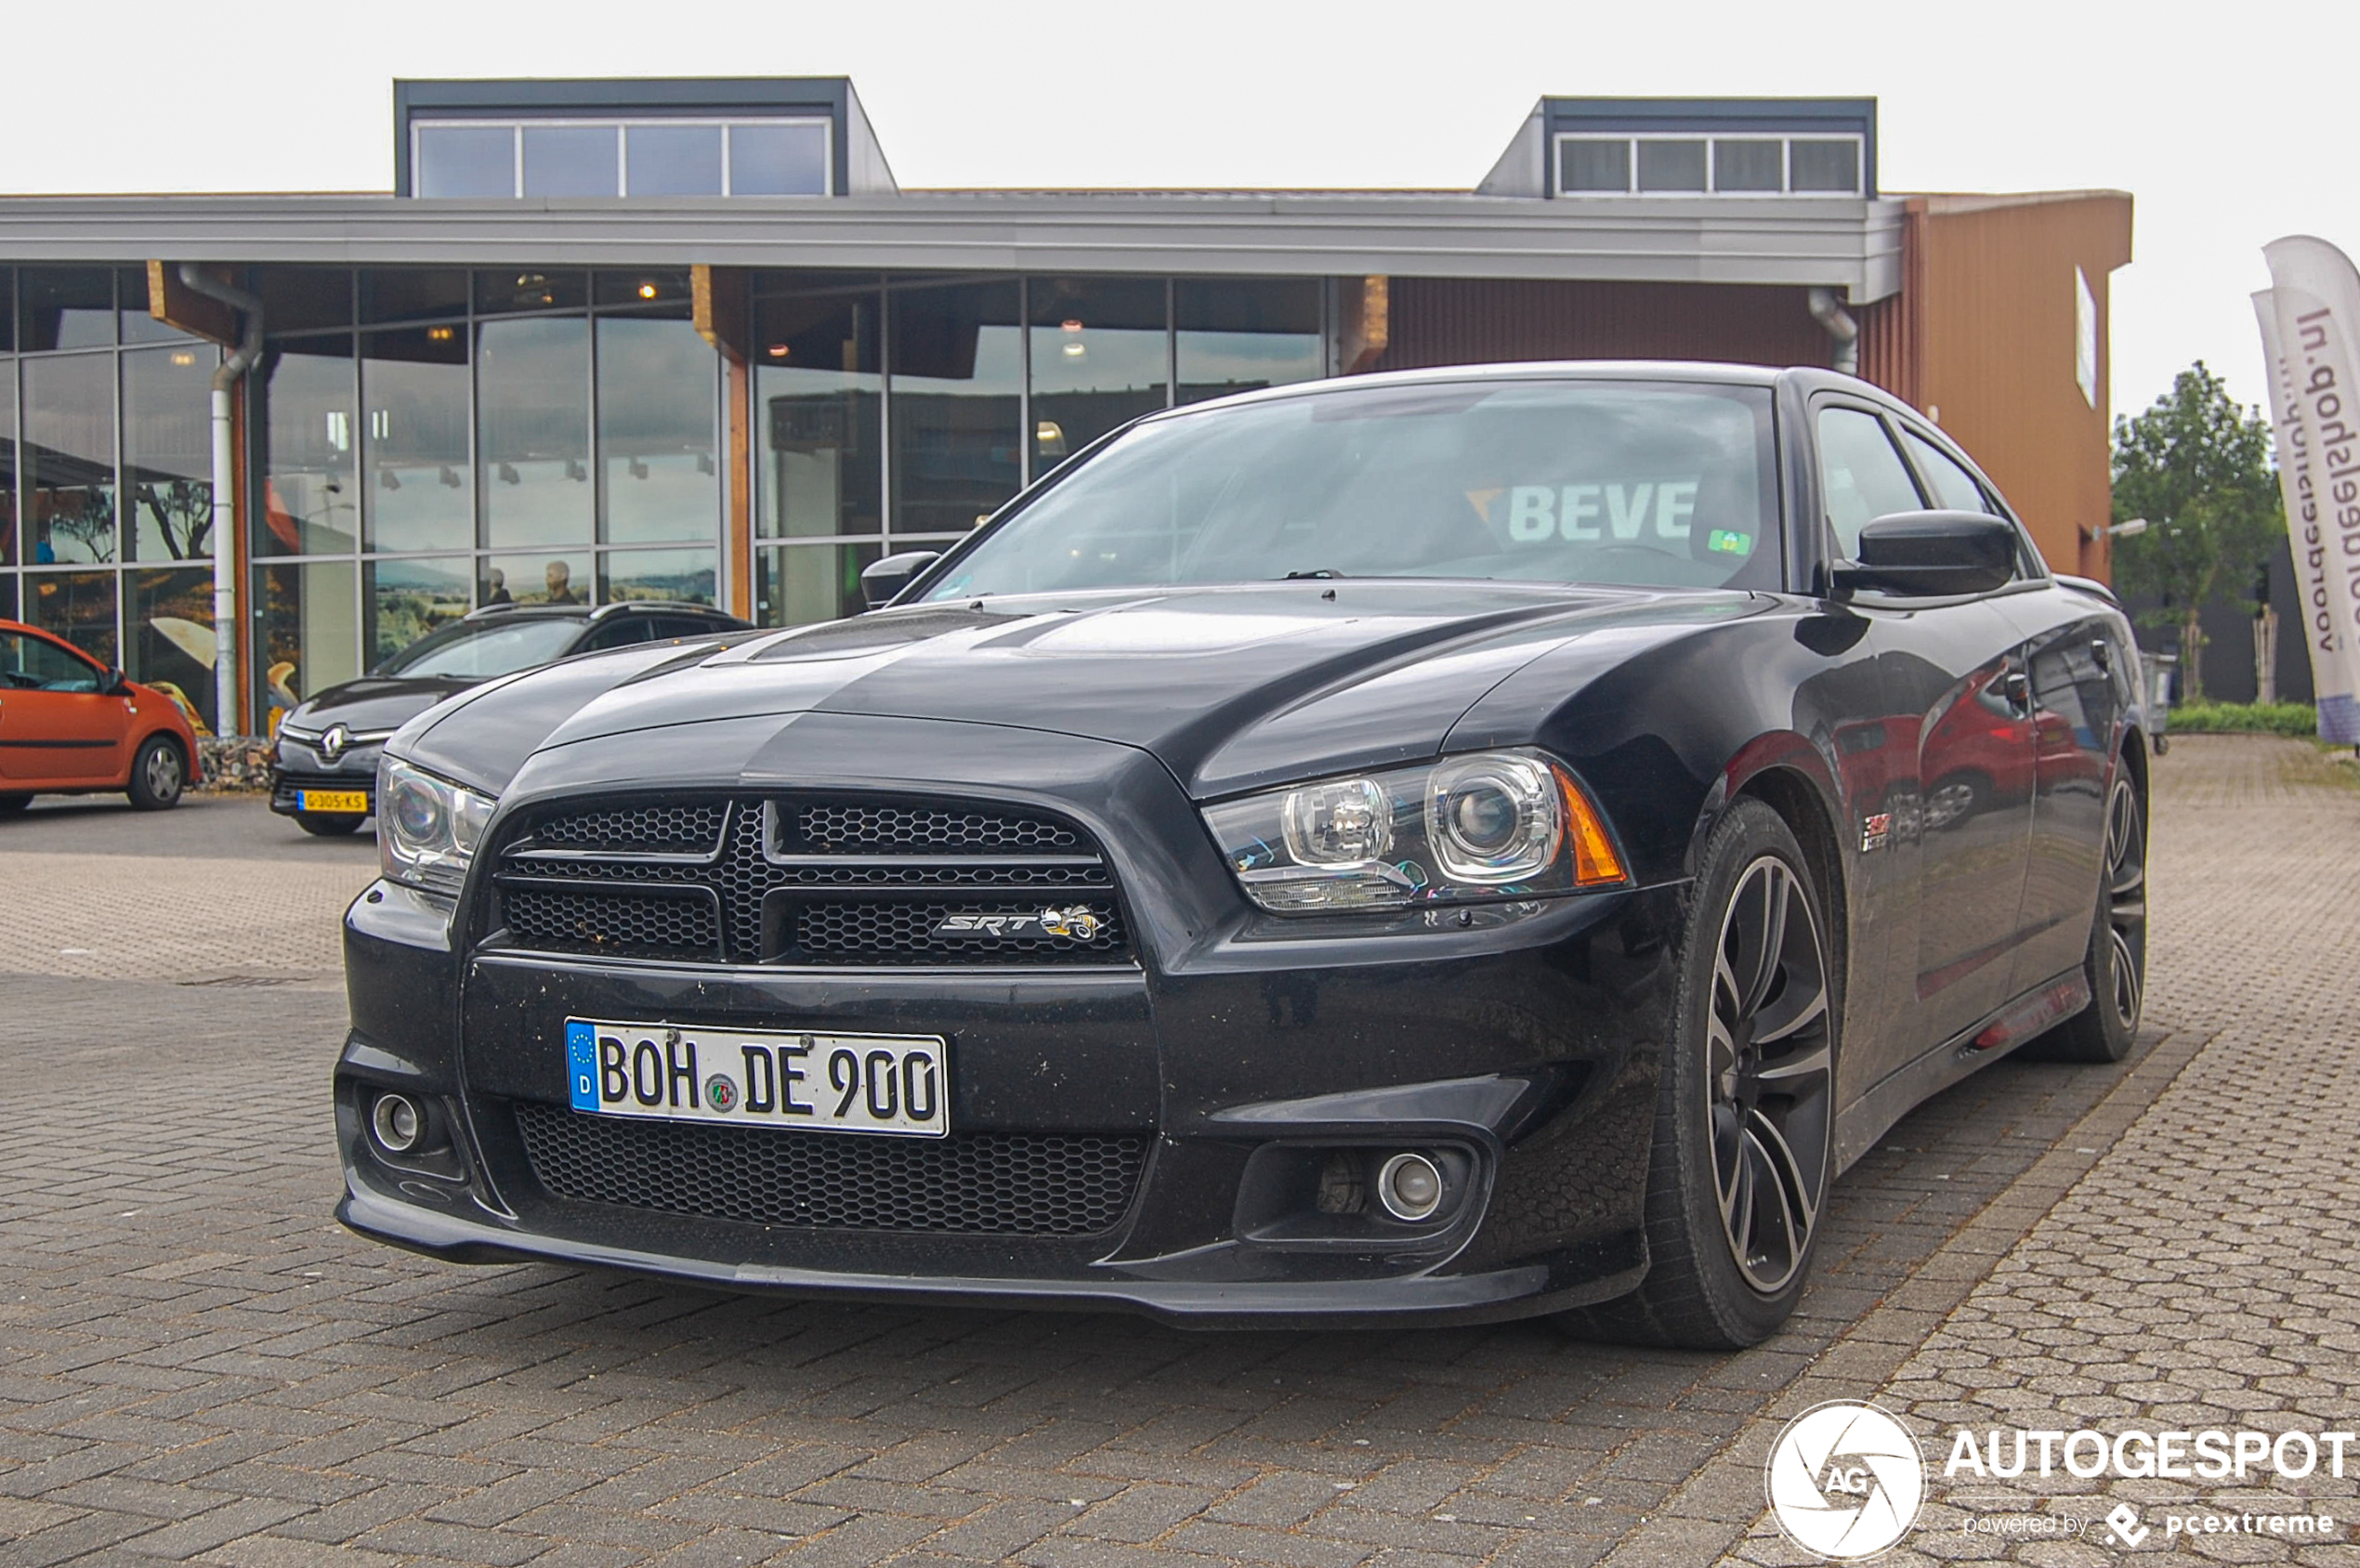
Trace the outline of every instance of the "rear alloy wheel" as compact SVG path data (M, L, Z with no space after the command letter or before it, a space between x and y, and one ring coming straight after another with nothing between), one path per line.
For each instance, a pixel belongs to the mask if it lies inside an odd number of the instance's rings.
M126 791L132 805L138 810L163 810L176 805L182 795L186 775L185 764L177 746L163 736L152 736L143 742L135 757Z
M294 815L296 824L308 834L327 837L349 835L359 829L367 818L362 815L324 813L299 811Z
M2036 1053L2052 1059L2102 1064L2123 1061L2131 1048L2143 1011L2146 943L2146 818L2144 804L2126 769L2119 768L2108 799L2102 884L2083 971L2093 999L2088 1008L2058 1026L2038 1043Z
M1803 1289L1832 1170L1832 1104L1836 1002L1818 895L1792 831L1767 804L1749 798L1737 801L1711 837L1690 902L1672 1040L1659 1086L1646 1216L1651 1267L1633 1296L1568 1318L1568 1327L1698 1349L1728 1350L1759 1343L1786 1321Z

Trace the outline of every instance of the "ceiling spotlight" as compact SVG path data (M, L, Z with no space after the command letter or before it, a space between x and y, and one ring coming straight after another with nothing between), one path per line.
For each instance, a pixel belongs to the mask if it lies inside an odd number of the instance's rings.
M175 350L169 357L171 364L177 367L190 367L195 363L195 357L192 352L186 350Z
M430 341L440 342L452 341L454 335L454 329L450 326L437 326L426 329L426 336Z
M1068 318L1061 321L1060 328L1064 332L1070 333L1078 333L1083 330L1084 324L1079 318Z
M787 359L791 352L791 346L785 343L775 343L768 346L767 351L769 357L776 359Z
M650 300L658 298L659 290L658 285L652 281L643 281L638 285L637 292L639 298Z

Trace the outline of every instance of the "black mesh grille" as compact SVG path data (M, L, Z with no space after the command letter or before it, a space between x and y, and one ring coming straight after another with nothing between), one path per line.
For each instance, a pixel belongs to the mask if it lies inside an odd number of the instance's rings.
M719 957L719 929L713 895L704 888L624 889L510 886L502 889L506 920L511 931L529 946L562 950L641 957L678 958L709 961Z
M1110 1230L1127 1211L1146 1158L1145 1136L1113 1134L977 1133L928 1139L634 1121L520 1103L516 1107L518 1127L537 1178L557 1197L760 1224L801 1227L1016 1235L1082 1235Z
M577 806L538 823L505 856L499 883L504 922L513 941L534 949L731 962L840 965L979 965L1127 962L1130 949L1104 858L1082 830L1050 817L1018 810L792 798ZM683 895L708 890L710 930L676 931ZM648 857L687 850L713 855L703 862ZM568 855L551 859L533 853L559 847Z
M1005 901L916 902L847 899L797 906L795 945L812 957L863 963L1010 963L1064 961L1121 953L1124 943L1116 912L1108 901L1056 906L1069 923L1075 910L1084 910L1097 929L1087 938L1051 935L1038 929L1041 904ZM945 930L946 923L960 916L970 917L963 931Z
M616 853L712 853L719 838L726 808L724 802L705 802L622 806L568 812L544 819L533 830L533 843L548 847L595 849Z
M880 854L942 853L980 856L991 853L1049 854L1072 852L1082 845L1077 832L1054 820L1015 814L886 805L827 804L803 806L796 815L801 845L814 853Z

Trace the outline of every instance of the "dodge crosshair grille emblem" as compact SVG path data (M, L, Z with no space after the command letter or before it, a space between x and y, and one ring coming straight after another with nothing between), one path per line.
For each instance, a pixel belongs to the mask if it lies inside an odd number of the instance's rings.
M332 764L338 761L349 744L350 734L347 726L340 723L329 725L320 737L319 751L323 759Z
M1046 936L1087 944L1101 932L1104 922L1083 905L1068 908L1047 907L1036 912L945 915L928 934L935 938L1000 939Z

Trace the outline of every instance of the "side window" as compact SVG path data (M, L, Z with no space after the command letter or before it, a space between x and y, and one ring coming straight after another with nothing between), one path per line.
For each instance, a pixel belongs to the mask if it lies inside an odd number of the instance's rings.
M1973 476L1951 457L1914 431L1903 428L1904 438L1920 472L1934 491L1935 503L1940 508L1998 516Z
M597 627L581 644L577 651L592 651L616 648L650 641L654 634L653 624L647 617L636 615L619 616Z
M1839 554L1847 558L1856 556L1861 530L1871 519L1895 513L1918 510L1924 504L1881 419L1862 410L1830 406L1818 412L1816 423L1825 506Z
M720 622L694 617L675 616L658 618L656 634L660 638L690 637L700 636L725 629Z
M98 689L98 673L88 663L44 639L19 634L0 634L0 680L11 688L94 693Z

